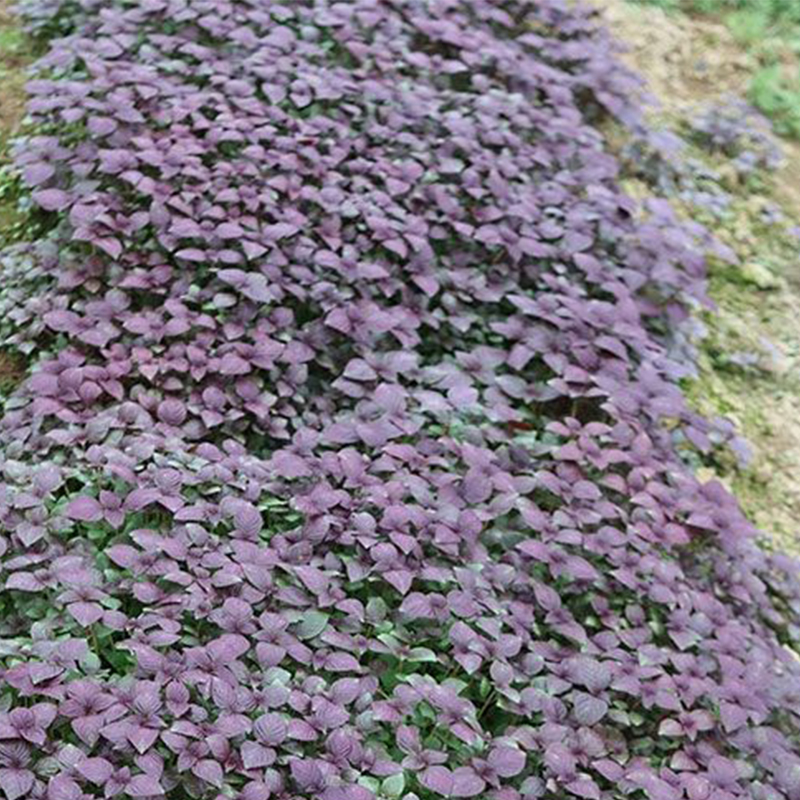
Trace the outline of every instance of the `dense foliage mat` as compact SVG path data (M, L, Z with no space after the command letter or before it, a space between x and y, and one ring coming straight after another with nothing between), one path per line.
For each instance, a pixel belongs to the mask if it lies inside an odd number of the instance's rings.
M728 429L692 414L675 383L693 369L681 323L703 295L705 236L654 201L643 215L616 187L617 164L594 126L608 114L637 129L637 82L616 65L611 45L590 14L563 0L368 0L277 4L267 0L30 0L25 10L35 34L53 40L30 86L33 130L16 152L42 234L38 242L6 249L0 260L0 338L30 363L24 383L5 399L0 431L0 787L8 800L113 797L365 800L372 797L631 798L710 800L800 798L800 663L794 655L800 594L795 563L760 550L735 500L717 483L698 484L685 458L723 445Z

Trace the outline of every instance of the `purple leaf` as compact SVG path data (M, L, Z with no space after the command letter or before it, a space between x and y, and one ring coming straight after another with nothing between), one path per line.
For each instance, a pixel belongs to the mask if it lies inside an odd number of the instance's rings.
M600 800L600 790L596 783L589 777L581 777L576 780L569 783L566 788L570 793L587 800Z
M17 800L29 794L34 782L34 774L30 770L19 768L0 768L0 787L5 793L7 800Z
M485 782L469 767L460 767L454 770L453 776L452 797L474 797L479 795L485 790L486 786Z
M505 746L499 746L492 749L488 756L488 761L494 769L500 776L509 778L517 775L524 770L526 762L526 757L524 753L516 748Z
M279 745L286 739L288 732L288 725L285 719L280 715L276 713L268 713L260 717L255 721L253 730L259 741L269 746L275 746Z
M103 519L103 510L98 501L91 497L83 496L73 500L66 506L65 511L66 516L73 520L91 522L95 522Z
M419 779L421 784L426 788L435 794L446 797L453 797L454 785L454 780L452 772L444 766L432 766L423 771Z
M161 796L164 792L159 780L155 775L141 774L132 777L125 787L125 793L132 797L144 797Z
M70 196L67 192L57 189L44 189L37 190L32 193L33 200L46 211L56 212L64 210L70 204L71 200Z
M608 710L608 704L603 700L581 692L576 692L573 696L573 701L575 717L580 725L593 726L602 720Z
M202 759L192 767L192 773L205 782L210 784L220 789L224 782L224 773L221 765L212 759Z
M101 785L105 784L108 779L115 769L110 762L103 758L86 758L78 763L76 768L81 775L94 784Z

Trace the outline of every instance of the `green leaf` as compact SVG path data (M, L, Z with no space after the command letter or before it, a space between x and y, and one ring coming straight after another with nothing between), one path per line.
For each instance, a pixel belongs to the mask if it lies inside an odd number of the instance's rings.
M288 504L284 499L271 495L266 495L259 500L259 506L263 509L272 509L284 507L288 509Z
M422 647L418 647L410 650L408 656L408 661L421 662L438 662L438 659L435 653L430 649Z
M453 688L456 693L459 694L466 689L469 685L468 683L460 679L453 677L446 679L443 683L443 685Z
M400 772L385 779L381 786L381 793L385 796L391 798L397 798L401 796L405 787L405 777L404 773Z
M129 672L134 662L133 658L128 654L120 650L109 650L103 653L104 657L112 667L116 674L124 675Z
M5 639L0 641L0 657L6 657L15 655L19 652L20 645L24 640L20 639Z
M437 712L425 701L424 701L417 704L414 710L413 715L417 727L425 727L428 722L435 722L437 718Z
M292 679L292 673L279 667L270 667L264 674L264 681L266 685L288 685Z
M387 611L387 604L381 597L373 597L367 602L366 612L368 617L376 622L380 622L386 617Z
M329 615L319 611L313 610L304 613L295 631L296 635L302 639L309 639L318 636L327 626L329 619Z
M391 634L387 633L382 633L376 636L377 640L384 644L389 648L393 650L397 649L401 643L399 639L395 636Z
M368 776L363 775L358 778L358 784L365 787L371 791L376 794L379 792L380 786L380 782L378 779Z
M92 652L87 652L80 661L81 665L86 672L91 673L99 671L102 665L102 663L98 655Z

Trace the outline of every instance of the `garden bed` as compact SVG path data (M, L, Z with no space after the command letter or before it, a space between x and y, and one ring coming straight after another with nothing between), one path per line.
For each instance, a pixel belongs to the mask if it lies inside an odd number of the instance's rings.
M799 565L759 546L757 530L719 480L697 479L696 464L741 453L735 430L694 410L681 389L697 370L692 320L708 305L708 266L735 262L735 253L659 200L637 201L619 185L623 170L606 137L612 122L639 136L645 131L637 78L620 65L607 32L587 13L567 2L305 2L289 6L252 2L28 0L23 8L32 38L51 43L34 69L24 140L13 150L21 210L35 237L15 240L0 255L0 342L24 359L23 381L3 399L0 435L0 788L8 799L73 800L119 796L211 800L435 798L657 800L800 797Z

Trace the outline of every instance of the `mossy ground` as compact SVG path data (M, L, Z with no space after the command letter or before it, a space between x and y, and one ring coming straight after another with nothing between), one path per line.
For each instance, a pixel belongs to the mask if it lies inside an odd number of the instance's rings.
M738 470L732 462L714 464L716 473L728 482L756 526L774 535L786 546L800 551L800 338L800 272L797 261L800 242L787 233L788 222L765 225L762 210L773 195L774 186L766 185L759 193L737 194L731 216L713 229L717 236L735 249L741 260L738 266L711 263L710 292L718 307L716 312L702 315L709 332L700 349L700 379L686 387L694 406L705 413L723 415L733 420L755 450L751 467ZM792 209L784 208L788 219Z
M717 172L721 186L733 196L728 212L717 218L699 212L697 208L674 201L679 212L706 225L717 238L734 249L741 263L710 262L709 291L718 308L699 314L708 332L699 345L699 378L685 382L684 389L693 407L710 417L719 415L730 419L754 449L751 464L739 467L731 453L719 452L698 470L700 478L718 478L734 492L747 516L767 535L764 542L800 554L800 258L800 241L789 230L800 222L800 149L795 142L785 141L785 165L775 174L760 174L745 184L737 182L734 171L726 160L691 147L690 155L702 159ZM713 20L693 18L619 0L596 0L622 44L629 47L625 59L645 79L654 98L653 124L680 131L690 111L733 93L744 97L759 63L751 48L739 43L728 25ZM652 191L638 180L627 180L624 186L639 197ZM776 207L783 214L783 220L769 220Z

